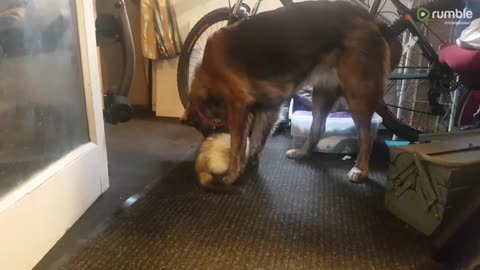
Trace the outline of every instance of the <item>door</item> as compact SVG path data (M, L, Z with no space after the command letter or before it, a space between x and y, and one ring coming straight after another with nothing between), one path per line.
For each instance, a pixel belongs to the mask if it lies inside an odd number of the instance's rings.
M71 0L0 0L0 269L31 269L109 186L104 132L100 75L95 33L93 1Z

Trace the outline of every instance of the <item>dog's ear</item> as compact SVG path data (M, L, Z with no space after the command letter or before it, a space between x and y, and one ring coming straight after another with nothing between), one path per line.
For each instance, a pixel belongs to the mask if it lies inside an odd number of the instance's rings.
M190 104L194 106L198 105L199 103L203 103L208 97L208 92L209 85L208 80L208 76L201 65L200 65L196 67L193 78L192 79L190 92L189 94Z
M197 107L202 105L202 104L206 98L206 92L204 84L205 78L204 80L204 75L201 68L201 65L196 67L192 80L190 90L188 97L188 103L184 110L183 114L180 118L180 121L187 124L193 120L192 117L193 110Z

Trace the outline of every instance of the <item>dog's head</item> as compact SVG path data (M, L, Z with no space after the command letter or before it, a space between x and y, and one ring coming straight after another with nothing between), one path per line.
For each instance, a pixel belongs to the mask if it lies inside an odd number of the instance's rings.
M189 102L181 118L182 123L192 126L200 132L205 138L216 132L224 132L228 130L226 109L222 98L215 94L209 81L208 74L199 66L195 71L189 95Z

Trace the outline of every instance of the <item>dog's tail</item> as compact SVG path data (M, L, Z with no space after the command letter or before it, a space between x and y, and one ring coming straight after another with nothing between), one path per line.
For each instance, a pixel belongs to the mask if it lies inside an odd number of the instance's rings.
M387 24L379 22L377 22L377 25L383 37L387 43L389 47L390 55L390 72L397 68L400 62L402 55L403 48L402 44L394 32Z
M278 118L274 124L271 130L270 135L273 136L279 134L283 131L287 129L289 126L289 101L282 103L278 113Z

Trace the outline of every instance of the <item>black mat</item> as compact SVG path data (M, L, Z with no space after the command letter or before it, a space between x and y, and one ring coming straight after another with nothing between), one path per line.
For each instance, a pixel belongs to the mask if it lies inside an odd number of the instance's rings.
M270 140L262 157L258 173L252 172L242 185L243 193L234 195L205 194L196 186L193 170L193 158L182 163L160 182L141 200L115 217L101 233L86 243L84 248L64 265L63 269L316 269L423 269L421 265L429 260L427 240L387 213L383 206L383 184L385 180L384 167L372 162L371 182L361 185L349 184L345 176L352 165L352 161L341 161L342 156L330 155L316 155L307 162L297 162L286 159L284 154L292 140L286 136L280 135Z

